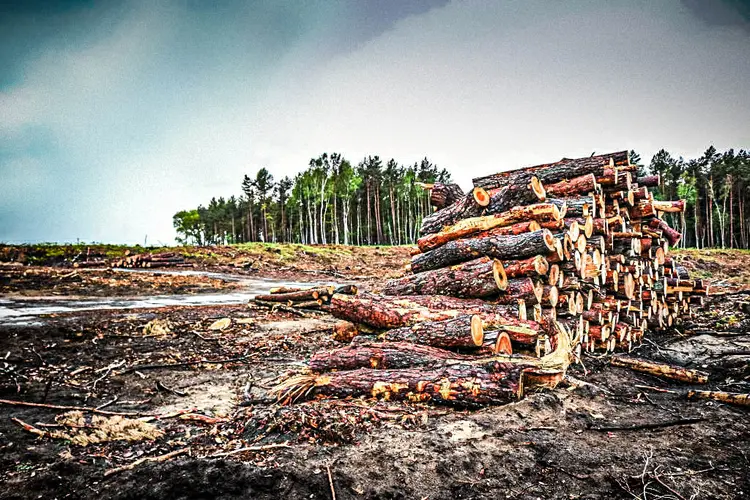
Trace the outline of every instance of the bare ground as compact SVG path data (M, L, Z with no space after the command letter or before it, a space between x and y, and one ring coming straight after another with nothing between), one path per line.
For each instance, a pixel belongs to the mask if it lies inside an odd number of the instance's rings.
M64 410L0 404L0 498L332 498L334 491L337 498L745 498L750 490L747 471L750 464L750 430L747 409L711 402L687 401L683 394L689 387L608 365L607 358L587 357L570 371L571 380L563 387L504 406L472 410L367 400L315 401L283 407L264 399L265 390L286 375L298 371L314 350L335 345L330 338L331 318L320 314L304 318L242 306L161 308L152 310L79 312L46 318L44 325L0 325L0 399L50 404L95 407L109 403L104 410L160 415L153 423L165 434L153 440L77 445L68 440L35 436L10 419L14 417L45 431ZM710 371L709 388L749 393L750 295L734 293L712 299L678 330L651 337L635 354ZM148 463L105 476L106 471L140 459L188 450L162 463ZM232 325L224 330L210 330L215 319L232 318ZM169 321L165 330L144 329L154 319ZM263 448L225 455L246 446Z

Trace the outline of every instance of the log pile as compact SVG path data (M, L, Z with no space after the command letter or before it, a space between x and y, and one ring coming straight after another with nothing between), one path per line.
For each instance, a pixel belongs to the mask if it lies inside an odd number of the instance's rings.
M294 287L282 287L272 288L268 294L262 294L254 297L253 302L257 305L272 308L287 307L300 309L319 310L324 304L329 304L334 294L345 295L357 295L359 289L354 285L345 285L340 287L330 286L322 286L310 288Z
M404 277L385 282L381 294L334 295L321 307L344 322L334 330L334 338L350 345L314 355L309 366L313 373L289 380L276 389L277 396L291 401L302 396L370 396L463 405L498 403L522 396L529 388L553 386L582 352L630 352L648 331L660 331L672 326L708 293L705 281L691 278L668 254L669 247L677 244L682 235L668 226L663 214L684 212L685 201L656 201L648 189L659 184L658 176L638 177L626 151L608 154L561 161L475 178L473 189L465 195L457 186L429 185L436 211L422 221L418 243Z
M173 252L166 252L154 254L149 253L143 254L139 254L127 256L117 260L112 263L112 267L121 268L146 268L193 267L192 263L187 263L183 257L177 253Z

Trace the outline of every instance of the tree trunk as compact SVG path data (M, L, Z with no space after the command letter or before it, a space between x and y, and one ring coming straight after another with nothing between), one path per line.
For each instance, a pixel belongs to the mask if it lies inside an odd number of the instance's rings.
M465 196L465 195L461 189L457 184L449 184L435 183L430 191L430 203L439 210L456 202Z
M462 264L417 274L411 274L398 279L388 281L382 292L387 295L446 295L465 298L484 297L494 295L508 287L502 262L484 257Z
M547 229L518 235L494 236L450 241L444 245L433 250L414 256L411 262L411 268L413 272L420 272L447 266L472 259L482 255L499 259L520 259L537 255L546 255L555 250L554 238Z

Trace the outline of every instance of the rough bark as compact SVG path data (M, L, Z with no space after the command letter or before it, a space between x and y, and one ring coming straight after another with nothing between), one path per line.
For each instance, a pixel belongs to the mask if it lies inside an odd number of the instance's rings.
M463 219L479 216L483 211L489 202L489 197L485 190L481 188L474 188L474 190L466 195L457 202L433 213L424 218L421 225L419 233L422 236L433 233L440 232L444 228L452 225Z
M315 353L311 358L309 364L311 371L318 373L327 372L333 370L353 370L361 368L386 369L400 369L439 365L452 362L471 361L477 358L473 355L464 355L454 352L434 347L406 342L369 342L328 350L322 350Z
M552 184L568 179L592 173L599 176L605 167L624 166L630 166L628 151L623 151L608 154L575 159L563 159L554 163L523 168L473 179L473 185L488 189L493 189L506 186L512 183L518 183L520 178L536 176L543 185Z
M443 267L473 259L483 255L500 259L519 259L537 255L545 255L555 250L554 239L548 230L542 230L518 235L498 236L457 240L451 241L440 247L412 257L411 268L413 272L420 272Z
M587 196L580 196L561 198L550 198L546 201L555 205L560 209L566 206L566 211L565 216L571 218L586 217L588 216L597 217L597 204L594 197L586 195Z
M385 295L445 295L468 298L485 297L494 295L507 288L507 280L502 262L486 257L482 257L478 259L457 265L416 274L410 274L398 279L389 280L382 290Z
M312 299L318 299L321 295L330 296L334 291L334 287L318 287L294 292L282 293L273 293L265 295L257 295L255 300L270 302L280 302L284 303L302 301L308 301Z
M547 274L550 267L546 258L542 255L536 255L527 259L503 261L504 270L507 278L515 278L531 276L543 276Z
M598 191L598 184L595 175L593 173L569 179L566 179L551 185L545 186L547 196L554 198L562 198L576 195L592 193Z
M545 200L546 196L545 189L535 176L531 176L527 178L519 178L517 183L512 181L506 186L488 191L490 197L490 201L486 208L485 213L490 214L502 213L514 207L537 203Z
M511 304L520 299L525 301L527 305L541 304L543 292L543 286L540 282L536 282L530 278L515 278L508 280L508 286L504 292L497 297L496 302L499 304Z
M448 348L475 348L481 346L484 338L481 316L466 314L452 319L441 321L429 321L420 323L413 326L393 329L386 332L381 336L383 340L393 342L408 342L435 347Z
M457 222L453 225L442 230L419 238L417 242L418 246L422 252L437 248L449 242L498 227L509 226L520 222L557 220L561 218L558 208L550 204L536 204L516 207L502 213L485 216L468 218Z
M439 210L456 202L465 196L465 195L461 189L457 184L450 184L434 183L431 189L430 196L431 204Z

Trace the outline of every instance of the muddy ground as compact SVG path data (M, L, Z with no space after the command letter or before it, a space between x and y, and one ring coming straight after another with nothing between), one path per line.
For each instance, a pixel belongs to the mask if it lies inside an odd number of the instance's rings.
M79 427L61 426L64 409L0 404L0 498L333 498L482 498L746 498L750 493L750 422L748 410L713 402L685 400L684 392L691 387L608 365L607 357L588 356L570 370L566 385L505 406L471 410L369 400L315 401L282 407L264 397L266 390L289 374L298 373L315 350L336 345L330 337L332 318L311 312L305 317L241 305L77 312L42 318L43 324L1 324L0 333L0 399L93 408L153 418L151 430L136 441L118 440L82 445L80 435L91 437L97 424L89 413ZM750 393L750 296L731 288L731 294L712 298L677 330L650 337L634 354L709 371L709 388ZM146 462L130 470L116 470L142 458L162 456L170 452L177 454L162 463ZM45 434L41 437L21 427L25 422ZM231 318L228 328L218 329L217 320Z

